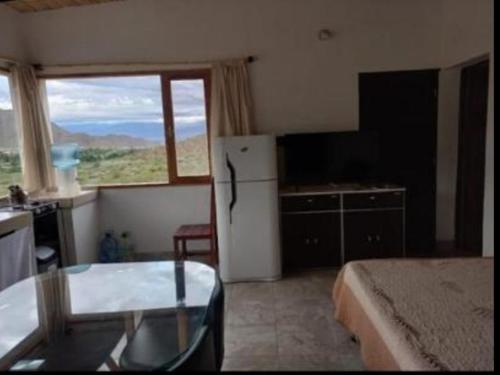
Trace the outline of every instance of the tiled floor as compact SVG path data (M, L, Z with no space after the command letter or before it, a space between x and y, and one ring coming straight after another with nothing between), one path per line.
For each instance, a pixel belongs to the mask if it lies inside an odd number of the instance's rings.
M222 369L227 371L250 370L260 371L283 370L364 370L359 351L359 346L351 341L349 333L333 318L334 309L331 298L332 287L336 276L336 270L318 270L294 275L275 282L226 284L225 337L225 357Z

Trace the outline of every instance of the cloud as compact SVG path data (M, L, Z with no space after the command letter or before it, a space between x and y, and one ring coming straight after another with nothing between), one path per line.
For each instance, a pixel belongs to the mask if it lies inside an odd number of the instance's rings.
M7 110L8 110L12 109L12 104L11 100L9 84L8 79L6 76L0 75L0 109Z
M60 124L95 123L109 124L123 122L135 122L152 123L163 122L163 105L161 93L161 81L159 76L131 76L127 77L114 77L46 80L50 116L53 121ZM174 81L172 85L172 98L174 106L174 114L176 125L181 126L188 126L200 121L205 121L203 80L190 80L188 81Z

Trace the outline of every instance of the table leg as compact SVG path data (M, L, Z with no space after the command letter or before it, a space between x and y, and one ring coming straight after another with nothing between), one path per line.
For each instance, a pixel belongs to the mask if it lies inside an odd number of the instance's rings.
M214 237L211 237L210 240L210 261L212 266L215 266L216 264L215 254Z
M179 260L179 241L178 239L174 237L174 260Z
M187 259L187 248L186 241L184 238L182 241L182 259L185 260Z

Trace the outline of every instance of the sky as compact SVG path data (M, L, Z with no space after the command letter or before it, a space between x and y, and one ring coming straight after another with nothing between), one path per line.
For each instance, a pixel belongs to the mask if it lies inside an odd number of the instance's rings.
M138 123L156 123L163 124L163 117L160 76L130 76L128 77L114 77L46 80L47 93L51 120L60 125L91 124L97 123L101 124ZM180 127L199 126L200 122L205 121L203 84L203 80L188 80L184 81L174 81L172 85L172 94L174 107L175 125Z
M0 109L7 110L12 108L8 78L5 76L0 74Z

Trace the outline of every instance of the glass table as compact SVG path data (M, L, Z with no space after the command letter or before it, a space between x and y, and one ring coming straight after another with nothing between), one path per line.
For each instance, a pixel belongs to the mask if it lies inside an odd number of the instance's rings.
M0 292L0 370L167 370L174 366L190 348L202 328L213 323L215 301L223 295L222 284L214 269L198 262L182 261L159 261L84 265L65 268L25 279Z

